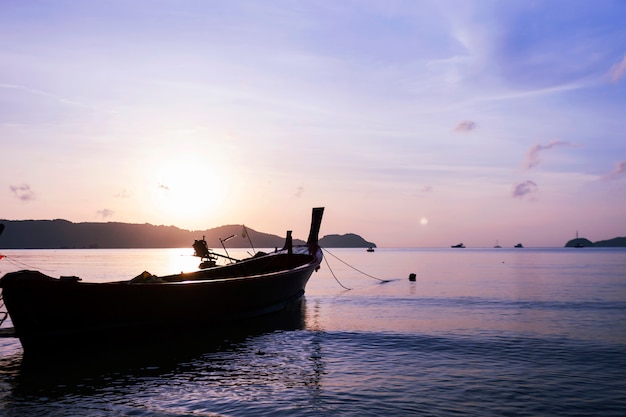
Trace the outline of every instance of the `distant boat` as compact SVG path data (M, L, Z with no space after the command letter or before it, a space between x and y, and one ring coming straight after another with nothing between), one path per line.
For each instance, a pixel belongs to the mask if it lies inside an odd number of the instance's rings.
M370 247L365 251L369 252L373 252L375 251L373 247Z
M523 248L524 246L520 243L517 244L513 247L518 248Z
M501 248L501 247L498 243L498 242L497 240L494 246L494 248Z
M465 248L465 245L462 243L460 243L456 245L452 245L451 248Z

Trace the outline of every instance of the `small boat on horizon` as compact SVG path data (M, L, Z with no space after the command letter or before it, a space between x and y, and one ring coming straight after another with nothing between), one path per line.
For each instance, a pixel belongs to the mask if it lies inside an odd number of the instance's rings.
M515 245L514 248L523 248L524 246L523 247L522 243L519 243Z
M501 247L496 239L496 242L494 246L494 248L501 248Z
M465 248L465 245L462 243L460 243L456 245L452 245L451 248Z
M373 252L375 251L373 247L370 247L365 251L369 252Z
M25 270L5 274L0 280L3 301L25 353L52 359L58 353L89 352L91 348L104 347L109 350L126 349L131 342L144 343L155 343L193 336L216 336L249 323L251 319L271 317L281 312L292 313L293 307L303 298L306 285L313 272L318 270L323 257L318 238L324 208L314 208L307 242L303 245L293 245L291 231L287 231L284 248L268 253L258 252L252 257L225 265L213 266L195 271L162 276L155 276L145 271L132 279L104 282L83 282L75 276L50 277L39 271Z

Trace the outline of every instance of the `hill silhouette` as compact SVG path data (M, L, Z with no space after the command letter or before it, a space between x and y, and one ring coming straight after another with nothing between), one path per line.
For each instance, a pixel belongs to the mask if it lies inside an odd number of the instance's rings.
M566 243L565 247L575 247L579 246L588 247L626 247L626 237L617 237L612 239L593 242L585 238L576 238L571 240Z
M56 220L0 220L0 225L4 225L4 231L0 239L0 249L53 249L76 248L163 248L190 247L196 239L205 239L209 247L221 247L220 240L236 235L224 243L227 248L249 248L250 243L247 237L243 237L243 225L227 225L205 230L191 231L178 228L174 226L159 226L148 224L136 224L112 222L102 223L75 223L57 218ZM324 247L366 247L375 245L354 234L348 234L338 238L334 236L328 240L326 236L320 239L320 245ZM285 237L259 232L246 226L247 232L255 248L268 248L283 247ZM303 240L294 238L294 244L305 244Z
M342 235L334 234L324 236L320 241L320 245L324 247L333 247L354 248L373 247L377 247L374 243L365 241L362 237L352 233Z

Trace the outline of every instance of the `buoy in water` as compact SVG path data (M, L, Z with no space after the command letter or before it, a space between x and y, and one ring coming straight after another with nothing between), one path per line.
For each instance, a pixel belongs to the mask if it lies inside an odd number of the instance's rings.
M409 276L409 281L416 281L416 275L415 273L411 273Z

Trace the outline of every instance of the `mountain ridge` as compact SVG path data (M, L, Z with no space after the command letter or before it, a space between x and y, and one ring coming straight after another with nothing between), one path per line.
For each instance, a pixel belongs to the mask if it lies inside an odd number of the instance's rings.
M4 231L0 239L0 249L67 249L90 248L110 249L125 248L171 248L191 246L196 239L205 239L209 247L221 247L220 239L226 239L233 235L234 237L223 242L226 248L249 248L251 243L258 248L271 248L284 246L285 237L257 231L247 226L245 228L248 237L243 237L244 225L226 225L204 230L186 230L175 226L114 222L85 222L75 223L64 219L44 220L8 220L0 219L0 224L4 225ZM374 244L353 233L343 235L329 235L333 238L322 237L319 242L321 247L376 247ZM305 244L304 240L293 238L294 244Z

